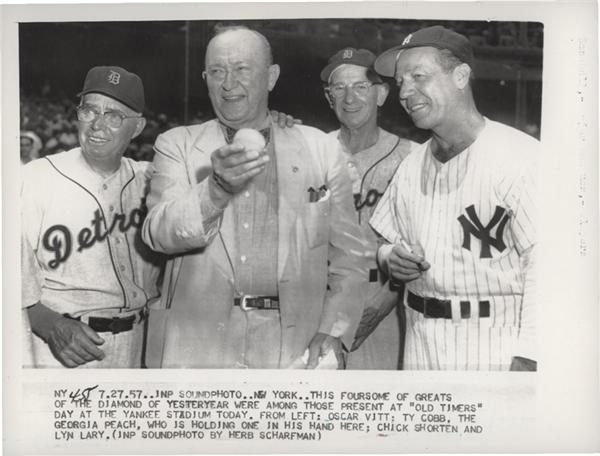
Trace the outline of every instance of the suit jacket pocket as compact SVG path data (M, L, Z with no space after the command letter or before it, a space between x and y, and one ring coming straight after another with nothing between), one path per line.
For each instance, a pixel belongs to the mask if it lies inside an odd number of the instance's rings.
M318 201L305 203L303 222L307 241L309 248L315 248L328 242L330 225L329 223L330 207L330 191L328 190L326 195Z

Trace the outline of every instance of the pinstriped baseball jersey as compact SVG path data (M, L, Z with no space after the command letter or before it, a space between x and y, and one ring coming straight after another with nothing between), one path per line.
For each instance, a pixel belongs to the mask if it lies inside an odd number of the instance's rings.
M521 320L524 288L522 257L536 243L535 162L538 156L538 141L512 128L485 118L485 127L472 145L446 163L439 163L431 153L429 140L402 163L371 220L372 227L391 243L404 239L410 244L420 245L432 267L415 280L407 283L407 291L419 296L452 301L453 319L423 318L423 314L407 308L408 328L405 355L405 367L416 369L503 369L509 366L511 357L516 355L515 346ZM490 301L490 318L478 318L479 301ZM471 318L460 318L460 301L470 301Z
M129 314L144 307L148 301L158 296L157 280L160 269L160 257L142 242L140 231L145 214L144 200L149 178L148 163L123 158L119 170L107 178L103 178L91 170L77 147L70 151L36 160L23 167L22 204L22 307L28 307L39 301L56 312L85 317L90 316L115 317ZM51 355L47 345L36 337L34 343L36 363L46 365L60 365ZM98 367L138 367L141 360L141 343L136 355L138 366L130 365L130 360L125 360L125 365L112 365L110 352ZM105 335L105 339L130 337L134 330L113 336ZM115 349L125 354L127 348L117 344ZM110 346L110 340L103 347ZM122 359L124 355L114 354Z

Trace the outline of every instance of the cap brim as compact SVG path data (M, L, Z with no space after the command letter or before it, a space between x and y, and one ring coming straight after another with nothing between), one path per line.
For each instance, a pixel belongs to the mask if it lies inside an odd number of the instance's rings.
M395 73L396 61L396 57L402 46L396 46L385 51L381 55L377 57L374 63L374 68L377 73L383 76L390 77L394 77Z
M329 64L321 71L320 76L322 82L327 82L329 81L329 77L335 68L336 68L342 64L339 62L334 62L336 63L331 63Z
M104 95L123 104L129 108L136 112L143 113L144 109L141 109L138 107L133 106L133 104L125 100L117 98L109 92L101 89L90 89L79 92L76 96L81 97L84 95L91 93L96 93Z

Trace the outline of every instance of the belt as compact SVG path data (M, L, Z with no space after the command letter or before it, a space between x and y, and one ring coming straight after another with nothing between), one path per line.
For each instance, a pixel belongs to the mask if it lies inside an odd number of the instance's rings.
M434 298L424 298L407 291L407 303L409 307L418 312L423 314L425 318L439 318L452 319L451 300L441 300ZM479 318L485 318L490 317L490 304L488 300L477 302L479 309ZM471 318L471 302L466 300L464 301L460 300L460 310L461 318Z
M96 317L90 316L87 323L90 328L97 332L110 332L115 334L132 330L135 324L144 321L146 315L145 308L136 313L125 317L114 317L110 318L106 317ZM81 321L81 317L73 317L67 313L62 315L68 318Z
M262 296L244 295L234 299L234 306L238 306L245 311L253 309L279 310L279 300L278 296Z
M370 283L374 282L378 282L378 269L369 269L369 281Z

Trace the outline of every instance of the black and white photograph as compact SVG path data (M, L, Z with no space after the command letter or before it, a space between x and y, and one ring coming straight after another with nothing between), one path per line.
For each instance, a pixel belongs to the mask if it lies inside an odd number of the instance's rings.
M15 424L36 423L35 430L15 432L5 444L7 454L82 454L248 452L526 452L599 450L598 364L597 219L597 67L597 20L593 1L569 8L549 2L515 2L511 12L499 4L353 2L333 4L134 4L13 6L5 15L3 105L3 217L21 222L4 230L4 286L4 386L4 416L13 409ZM568 437L545 435L554 426Z
M23 301L33 333L33 367L90 367L263 368L314 367L327 358L330 367L372 369L506 370L511 367L535 370L535 277L536 211L535 188L541 115L543 28L541 23L456 21L452 23L379 19L323 19L315 20L271 20L225 24L208 21L120 23L39 23L20 25L21 162L34 161L23 168ZM77 65L55 65L71 46ZM159 69L153 64L157 46L163 55Z

